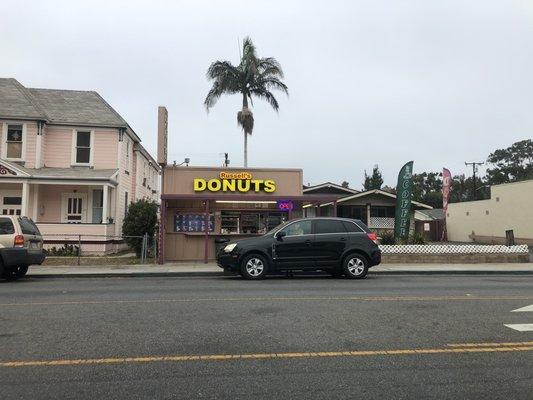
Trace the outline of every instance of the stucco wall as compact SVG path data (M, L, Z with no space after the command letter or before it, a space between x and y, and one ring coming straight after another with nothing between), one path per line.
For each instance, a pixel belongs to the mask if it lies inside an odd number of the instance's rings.
M505 237L505 230L513 230L515 238L520 243L528 243L533 240L533 180L495 186L491 186L491 198L487 200L457 203L449 204L447 219L448 239L454 241L501 242Z

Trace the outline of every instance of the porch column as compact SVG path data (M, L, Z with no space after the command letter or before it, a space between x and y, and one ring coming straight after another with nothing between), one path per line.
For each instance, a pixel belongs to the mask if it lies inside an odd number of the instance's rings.
M367 202L366 207L367 222L367 226L370 227L371 210L371 204Z
M337 217L337 201L334 201L333 204L333 217Z
M33 189L33 201L32 199L33 204L32 217L33 221L36 222L38 221L38 215L39 211L38 204L38 198L40 185L32 185Z
M102 212L102 222L103 224L107 224L108 220L108 207L109 189L107 185L103 185L103 193Z
M204 263L207 264L208 262L209 241L209 200L205 199L205 231L204 252Z
M21 215L24 216L28 216L28 203L29 189L29 185L27 182L23 182L22 185L22 194L21 211Z

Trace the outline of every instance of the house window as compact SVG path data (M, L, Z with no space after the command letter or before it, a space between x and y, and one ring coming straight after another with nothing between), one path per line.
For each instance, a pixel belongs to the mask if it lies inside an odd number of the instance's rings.
M69 197L67 200L67 211L66 216L67 222L72 223L82 223L83 207L83 198L79 197Z
M130 148L130 144L129 140L126 140L126 158L129 158Z
M21 215L21 211L22 197L13 196L11 197L4 197L2 203L2 210L1 214L4 215Z
M6 143L6 157L9 159L22 159L23 141L23 125L8 125Z
M92 223L102 223L103 205L103 190L101 189L96 189L98 190L93 190L93 194L92 217Z
M76 145L75 164L89 164L91 157L91 131L76 131Z
M128 204L129 206L128 199L128 192L125 192L125 198L124 202L125 200L124 207L124 216L126 216L128 209Z

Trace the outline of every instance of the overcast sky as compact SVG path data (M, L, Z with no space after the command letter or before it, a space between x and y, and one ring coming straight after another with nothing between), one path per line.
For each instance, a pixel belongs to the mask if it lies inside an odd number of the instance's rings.
M533 1L473 1L379 1L290 1L200 1L44 1L2 0L0 15L0 77L14 77L27 87L97 90L131 125L142 139L145 147L155 155L158 104L167 106L169 113L169 159L181 161L188 155L193 165L221 165L224 152L229 152L232 166L242 166L243 138L235 119L242 102L240 96L223 97L208 115L202 104L210 85L204 74L212 60L238 61L238 40L250 35L262 57L275 56L284 68L289 97L279 94L280 110L279 115L261 101L254 102L255 129L249 143L249 165L255 167L296 167L304 169L304 183L349 181L352 187L361 188L363 172L378 164L388 185L395 185L397 172L404 162L413 159L415 172L449 167L453 174L470 172L463 161L482 161L493 150L533 136Z

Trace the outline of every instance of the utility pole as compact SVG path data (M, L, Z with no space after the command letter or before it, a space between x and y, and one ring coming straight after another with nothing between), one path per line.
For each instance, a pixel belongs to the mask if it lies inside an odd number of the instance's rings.
M224 164L226 168L229 166L230 162L229 158L229 154L228 153L224 153Z
M476 200L476 175L477 167L475 166L479 166L484 164L484 162L465 162L465 166L467 166L472 165L473 173L473 191L472 195L473 199L471 200Z

